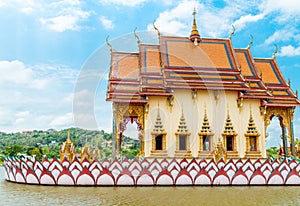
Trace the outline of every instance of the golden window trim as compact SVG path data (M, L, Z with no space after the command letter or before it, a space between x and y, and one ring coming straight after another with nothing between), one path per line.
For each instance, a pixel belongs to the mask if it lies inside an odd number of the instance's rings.
M190 139L191 133L189 132L175 132L176 140L176 151L190 151ZM179 150L179 136L182 135L186 135L186 150Z
M214 134L215 133L208 132L200 133L202 132L198 133L199 139L199 152L206 151L213 151L213 146L212 148L213 140L212 142ZM206 136L209 138L209 150L203 150L203 137Z
M225 148L227 152L235 152L239 151L237 149L237 138L236 138L238 135L235 131L234 132L226 133L222 133L223 141L224 145L224 149ZM233 136L233 144L234 142L233 146L233 150L229 151L227 151L227 142L226 137L228 136Z
M166 151L166 138L167 132L151 132L152 138L152 150L150 151ZM160 135L161 135L162 135L162 150L156 150L156 143L155 138Z
M246 140L246 152L249 153L253 153L260 152L260 140L259 142L260 138L259 139L260 135L259 133L247 133L245 134ZM250 137L255 137L256 139L256 150L252 151L250 149Z

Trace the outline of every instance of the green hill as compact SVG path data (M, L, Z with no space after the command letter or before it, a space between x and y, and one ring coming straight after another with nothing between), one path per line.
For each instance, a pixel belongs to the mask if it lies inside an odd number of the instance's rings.
M112 135L102 130L101 131L93 130L87 130L79 128L71 128L58 131L51 129L44 131L40 130L26 131L14 133L8 133L0 132L0 154L7 156L14 156L23 154L31 156L34 155L39 159L41 159L43 155L49 158L59 157L59 149L62 142L66 141L68 131L70 130L71 141L75 144L76 148L76 153L80 153L82 146L84 146L86 142L91 147L98 147L100 154L102 158L107 157L108 159L111 155L112 147ZM139 150L139 142L128 137L124 137L122 147L124 156L131 158L137 154Z

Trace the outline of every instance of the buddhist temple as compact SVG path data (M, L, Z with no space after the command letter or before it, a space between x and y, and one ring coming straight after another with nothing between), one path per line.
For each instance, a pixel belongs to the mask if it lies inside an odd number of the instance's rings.
M251 51L251 41L246 48L234 48L231 35L227 38L206 38L201 36L197 26L195 10L190 37L167 36L160 33L158 29L153 25L158 34L158 44L148 44L141 41L136 33L138 48L137 52L115 51L108 42L111 49L111 61L107 93L107 101L112 102L113 112L113 154L117 157L120 153L122 137L128 122L136 122L141 142L141 148L140 155L144 157L185 158L212 158L216 148L223 152L219 156L235 159L240 158L266 158L266 130L273 117L278 117L282 131L282 142L285 156L290 151L295 156L294 145L293 122L295 108L300 105L297 92L293 92L290 86L290 82L285 80L276 60L276 50L270 58L253 58Z

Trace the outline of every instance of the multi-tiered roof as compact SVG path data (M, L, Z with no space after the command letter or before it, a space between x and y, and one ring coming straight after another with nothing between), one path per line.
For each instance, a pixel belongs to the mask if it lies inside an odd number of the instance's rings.
M300 104L296 94L291 90L290 86L285 80L276 62L275 55L271 58L253 58L249 47L242 49L235 49L232 44L231 37L223 39L215 38L201 38L198 32L195 17L190 37L163 36L159 32L159 44L155 45L145 44L138 41L138 45L139 51L134 53L111 51L111 66L107 96L107 101L133 103L147 103L147 96L172 96L174 89L224 90L229 91L238 91L238 98L261 99L261 106L296 106Z

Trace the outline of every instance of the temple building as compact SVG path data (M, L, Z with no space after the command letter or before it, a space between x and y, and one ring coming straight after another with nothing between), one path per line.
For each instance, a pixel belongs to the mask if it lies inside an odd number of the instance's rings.
M273 117L278 117L282 131L282 142L285 155L295 154L294 147L293 121L295 108L300 104L297 92L294 93L290 87L290 82L285 80L276 61L276 51L271 58L253 58L250 46L252 42L245 48L234 48L232 42L232 34L227 38L207 38L201 37L198 31L194 13L194 17L190 37L165 36L153 25L158 34L158 44L152 44L142 43L136 34L138 52L128 52L114 51L108 41L111 51L111 61L107 94L107 101L112 101L113 113L113 137L114 141L113 150L114 155L120 154L122 138L128 122L136 122L141 142L141 148L140 155L147 157L172 158L212 158L214 150L222 145L227 158L266 158L266 130Z

